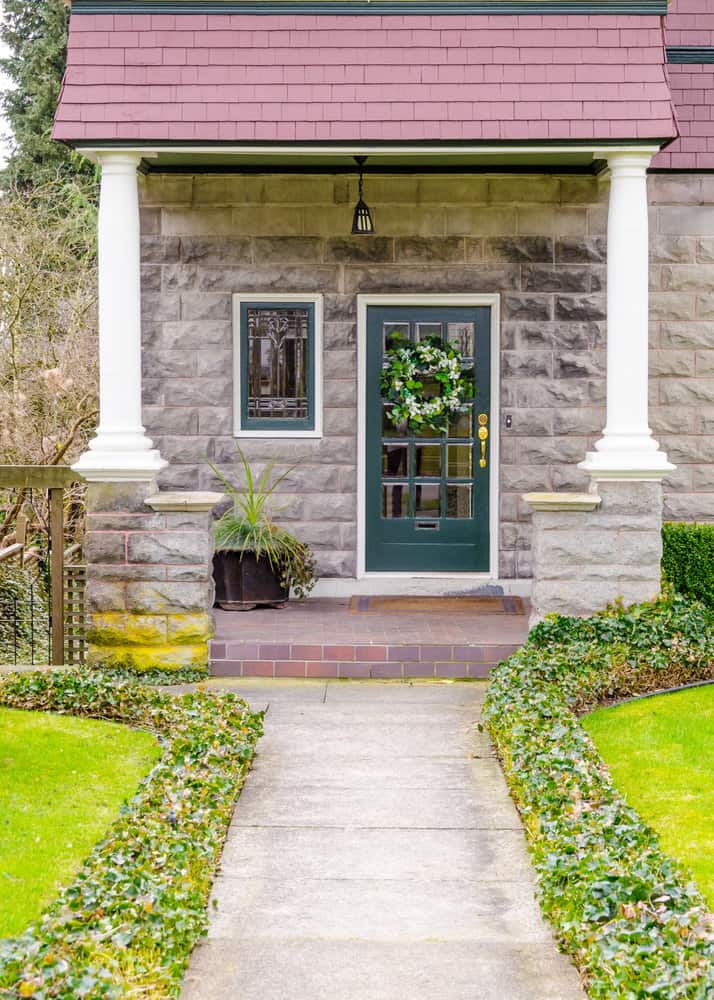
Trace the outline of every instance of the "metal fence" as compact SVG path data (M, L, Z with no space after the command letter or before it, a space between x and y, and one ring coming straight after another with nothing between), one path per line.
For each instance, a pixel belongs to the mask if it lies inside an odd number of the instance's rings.
M50 663L52 658L52 610L46 582L42 577L43 558L31 550L29 561L23 561L21 551L14 545L0 551L0 576L4 585L0 598L0 662L16 665L41 665ZM75 545L65 551L63 607L64 665L81 665L85 658L85 634L86 628L85 603L86 567L81 561L81 546ZM6 571L10 565L12 573Z
M15 490L18 497L14 533L7 536L9 544L0 551L0 660L14 665L51 663L57 665L83 663L85 654L85 599L86 568L82 563L81 544L76 544L64 549L64 493L80 479L71 469L63 466L0 466L0 489ZM46 491L48 507L48 545L26 547L27 519L19 508L23 499L34 490Z

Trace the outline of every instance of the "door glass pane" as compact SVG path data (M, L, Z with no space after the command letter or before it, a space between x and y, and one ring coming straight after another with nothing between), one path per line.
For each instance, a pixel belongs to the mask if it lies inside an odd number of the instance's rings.
M447 342L464 356L471 357L474 353L474 322L468 322L461 323L457 322L449 322L447 325Z
M386 404L383 408L382 433L383 437L391 438L400 437L406 437L408 434L408 427L405 420L396 425L391 420L390 415L392 407Z
M418 443L416 445L416 476L421 477L437 477L441 475L441 454L442 452L440 444L430 444L426 445Z
M447 446L447 475L451 477L456 477L471 478L472 474L472 445L450 445Z
M390 323L388 322L383 324L383 346L385 353L398 344L400 340L404 340L408 341L410 337L410 327L409 323Z
M448 435L451 438L467 438L472 436L473 432L473 409L470 405L466 411L455 415L450 425Z
M436 322L422 323L415 323L415 341L420 341L432 337L442 338L442 323Z
M382 451L382 470L384 478L400 478L408 476L408 444L383 444Z
M408 517L409 488L408 484L385 484L382 485L382 516L385 518L404 518Z
M247 416L251 418L272 419L299 419L308 417L309 349L309 310L300 308L248 308L247 313L248 396Z
M418 432L420 438L440 438L441 436L440 432L428 427L421 427Z
M441 489L440 484L418 484L414 487L415 495L415 517L440 517L440 497Z
M446 509L445 516L448 518L471 518L472 514L472 488L470 484L447 484L446 489Z

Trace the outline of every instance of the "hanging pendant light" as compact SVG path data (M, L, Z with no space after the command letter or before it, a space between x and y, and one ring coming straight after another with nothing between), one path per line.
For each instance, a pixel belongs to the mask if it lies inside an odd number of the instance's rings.
M357 235L369 235L375 232L374 225L369 208L363 199L363 166L367 158L366 156L355 156L354 158L359 167L359 190L358 201L354 209L352 229L352 234Z

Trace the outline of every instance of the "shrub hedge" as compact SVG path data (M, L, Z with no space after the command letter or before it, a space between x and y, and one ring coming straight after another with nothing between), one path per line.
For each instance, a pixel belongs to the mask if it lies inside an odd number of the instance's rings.
M207 694L200 691L175 697L130 682L110 681L97 672L50 671L8 675L0 681L0 704L7 707L47 711L119 721L156 733L165 752L107 834L84 863L73 883L22 936L0 942L0 998L75 999L107 1000L127 996L153 998L176 997L190 951L207 927L206 902L233 807L262 731L262 713L252 713L244 702L231 693Z
M693 599L702 601L714 609L714 523L696 523L668 522L663 525L662 533L663 545L662 570L665 580L678 592Z
M536 870L542 911L554 926L559 942L577 963L590 996L600 998L702 998L714 996L714 920L690 875L661 851L656 836L614 789L605 765L578 720L578 714L608 701L714 677L714 611L676 596L648 605L620 608L583 620L549 616L532 630L524 647L494 670L482 718L494 742L523 821Z

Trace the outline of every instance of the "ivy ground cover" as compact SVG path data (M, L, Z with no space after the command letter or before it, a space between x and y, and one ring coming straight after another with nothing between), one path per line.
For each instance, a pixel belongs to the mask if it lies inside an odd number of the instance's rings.
M150 734L109 722L0 708L0 939L23 931L76 872L81 863L115 819L124 800L131 797L160 754L159 742Z
M589 996L601 998L705 999L714 996L714 918L689 872L664 852L655 834L616 789L603 760L581 724L581 714L606 702L714 677L714 611L676 596L652 604L616 610L583 620L550 616L532 630L525 646L493 671L483 718L501 758L508 781L522 817L537 877L540 903L561 944L578 964Z
M664 851L688 865L710 908L714 910L714 726L714 684L602 708L583 718L583 724L608 767L616 786L644 820L656 831Z
M196 692L175 697L132 682L112 681L98 673L53 671L10 675L0 680L0 705L125 723L157 737L162 754L102 841L91 852L76 877L35 923L19 937L0 941L0 997L4 1000L27 997L37 1000L104 1000L128 996L150 1000L178 996L181 980L191 949L207 928L207 899L231 814L262 730L262 713L254 713L235 694Z

